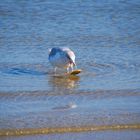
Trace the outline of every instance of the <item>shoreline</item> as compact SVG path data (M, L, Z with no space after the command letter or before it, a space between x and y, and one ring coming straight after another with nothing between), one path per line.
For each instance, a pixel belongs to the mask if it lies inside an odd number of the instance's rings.
M29 128L23 129L25 128L21 129L1 129L0 132L0 136L23 136L30 135L47 134L70 133L72 132L77 133L82 132L86 132L93 131L91 132L100 131L114 130L112 131L119 130L130 130L128 129L135 130L140 130L140 124L117 124L115 125L104 125L94 126L96 125L88 126L83 126L79 127L81 126L76 127L78 126L68 127L64 127L48 128Z

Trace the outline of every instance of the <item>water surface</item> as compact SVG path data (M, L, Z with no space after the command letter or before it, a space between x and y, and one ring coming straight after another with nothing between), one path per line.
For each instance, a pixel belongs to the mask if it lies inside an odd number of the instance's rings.
M139 107L140 93L140 26L140 5L138 0L129 1L127 0L92 1L92 0L85 1L77 0L66 1L58 0L54 1L30 0L26 1L10 0L5 0L0 3L0 91L0 130L11 129L14 131L16 129L68 127L77 126L82 127L91 125L96 126L101 125L105 126L112 125L126 125L133 124L139 127L140 119L140 111ZM74 77L68 77L62 76L54 77L52 68L48 61L48 49L54 47L69 47L76 53L77 66L84 71L79 75Z

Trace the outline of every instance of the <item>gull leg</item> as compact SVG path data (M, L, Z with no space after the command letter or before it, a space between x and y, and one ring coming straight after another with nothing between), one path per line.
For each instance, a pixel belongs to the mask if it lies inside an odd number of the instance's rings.
M75 62L74 62L70 65L73 65L71 66L75 68L73 69L77 69L77 66Z
M67 67L67 73L69 73L69 67Z
M73 66L71 66L71 71L73 71Z
M75 69L77 69L77 65L75 63Z
M70 67L71 67L71 71L73 71L73 64L71 64Z

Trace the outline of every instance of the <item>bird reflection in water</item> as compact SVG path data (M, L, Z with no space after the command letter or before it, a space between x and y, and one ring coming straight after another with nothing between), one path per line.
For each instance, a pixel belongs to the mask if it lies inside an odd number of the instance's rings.
M51 76L49 82L50 85L51 83L51 87L56 90L65 89L72 89L76 87L77 87L78 84L76 83L79 81L80 77L78 76L71 75L67 76Z

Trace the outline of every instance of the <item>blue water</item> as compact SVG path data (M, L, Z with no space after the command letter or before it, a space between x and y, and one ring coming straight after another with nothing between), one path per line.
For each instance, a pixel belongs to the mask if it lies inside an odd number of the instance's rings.
M5 0L0 2L0 128L30 128L64 126L100 124L102 125L109 124L130 124L128 123L136 124L140 122L140 112L139 108L140 92L140 24L140 0L135 0L131 1L127 0L105 0L95 1L89 0L85 1L79 0L75 1L73 0L69 1L57 0L53 1L49 0L45 1L41 0ZM52 73L53 69L48 61L48 49L54 47L69 47L76 53L76 62L79 68L83 70L82 73L75 77L54 77Z

